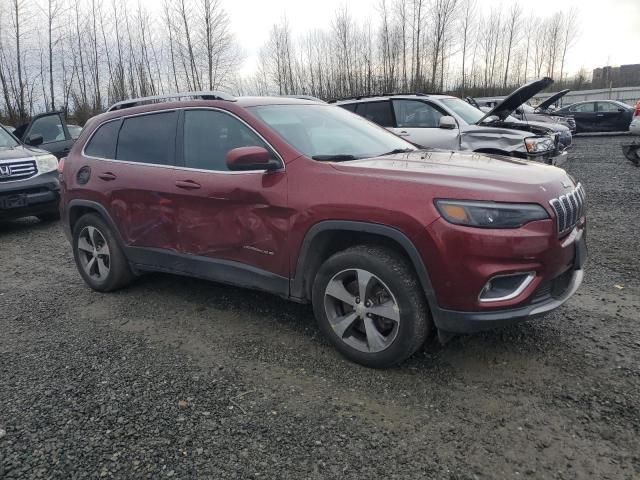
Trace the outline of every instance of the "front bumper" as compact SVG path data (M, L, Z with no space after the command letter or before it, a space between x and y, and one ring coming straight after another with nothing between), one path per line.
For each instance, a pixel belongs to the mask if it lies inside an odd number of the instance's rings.
M567 277L565 290L557 294L541 294L539 299L526 306L512 309L483 312L461 312L450 310L436 309L432 312L436 326L440 330L451 333L465 334L500 327L535 318L555 310L571 298L581 285L584 275L584 270L571 270L565 273Z
M14 219L34 215L57 212L60 198L60 185L57 171L47 172L28 179L11 182L0 183L0 219Z

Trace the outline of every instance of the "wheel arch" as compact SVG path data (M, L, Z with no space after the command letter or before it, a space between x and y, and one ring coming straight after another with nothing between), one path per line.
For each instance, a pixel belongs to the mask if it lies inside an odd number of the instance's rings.
M393 227L379 224L355 221L338 221L328 220L316 224L308 230L300 249L296 266L295 274L291 281L291 297L303 301L310 301L313 282L316 273L324 261L332 255L349 247L361 244L373 244L388 247L397 251L409 260L418 278L425 293L430 308L437 307L435 294L427 270L417 249L411 240L401 231Z
M107 223L123 251L126 251L126 246L122 239L115 223L104 206L97 202L86 200L75 199L70 201L65 210L65 214L63 218L65 231L70 241L72 239L74 227L78 220L83 216L90 213L96 214Z

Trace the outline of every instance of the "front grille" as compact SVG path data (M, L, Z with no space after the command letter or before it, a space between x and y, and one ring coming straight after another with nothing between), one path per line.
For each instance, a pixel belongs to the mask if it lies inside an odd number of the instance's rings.
M582 217L585 211L586 203L586 198L584 188L579 184L573 191L559 197L550 201L550 204L556 214L557 222L558 234L561 235L572 229Z
M570 129L574 130L576 127L576 122L574 118L572 117L566 117L567 124L569 125Z
M551 280L541 284L534 293L531 302L533 304L547 301L551 299L559 299L565 294L570 284L573 277L574 271L570 269Z
M4 163L0 163L0 183L4 182L28 179L29 178L35 176L37 172L36 162L32 160L27 160L23 161L15 161Z

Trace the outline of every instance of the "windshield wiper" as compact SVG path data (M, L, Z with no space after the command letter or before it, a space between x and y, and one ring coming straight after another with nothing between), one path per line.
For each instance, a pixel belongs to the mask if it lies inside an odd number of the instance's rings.
M325 161L342 161L355 160L358 158L353 155L349 154L335 154L331 155L317 155L310 157L314 160Z
M385 156L397 154L406 153L416 151L415 149L409 148L403 148L399 149L395 149L389 152L385 153L379 156Z

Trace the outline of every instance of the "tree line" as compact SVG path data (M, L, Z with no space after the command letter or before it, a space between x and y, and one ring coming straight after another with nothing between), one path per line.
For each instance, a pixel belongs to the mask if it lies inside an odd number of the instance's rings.
M345 5L337 10L330 25L325 28L312 31L299 38L293 38L290 26L286 18L272 28L269 39L260 52L257 73L243 83L246 89L260 93L307 94L327 99L392 92L451 92L461 95L492 95L505 93L536 77L549 76L565 84L587 83L585 71L569 79L566 67L568 56L578 37L578 18L575 10L553 12L545 18L523 9L520 3L508 2L487 12L480 11L477 0L377 0L375 20L358 21Z
M241 50L230 29L230 22L220 0L165 0L159 11L151 11L140 4L122 0L3 0L0 4L0 116L15 126L39 111L60 109L69 112L81 122L115 102L128 98L188 90L208 90L230 86L243 59Z
M483 12L475 0L378 0L372 10L356 17L346 4L336 10L329 25L295 37L286 16L271 29L268 40L260 50L254 75L241 77L238 73L245 56L231 30L230 20L221 0L164 0L159 8L151 10L127 0L3 0L0 4L0 118L16 126L42 110L63 109L80 123L115 102L128 98L188 90L224 89L236 94L306 94L328 99L388 92L453 92L459 95L500 95L531 79L547 75L579 89L588 82L585 71L570 79L565 65L578 36L577 11L559 11L543 17L522 9L519 3L506 2L499 8Z

